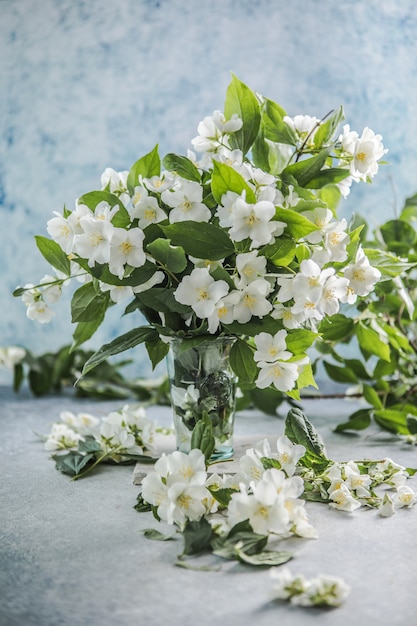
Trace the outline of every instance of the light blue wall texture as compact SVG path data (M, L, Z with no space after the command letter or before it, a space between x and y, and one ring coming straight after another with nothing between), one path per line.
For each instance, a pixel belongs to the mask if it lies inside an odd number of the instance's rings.
M185 155L200 120L222 106L231 71L250 87L279 102L291 116L302 113L319 117L343 103L348 123L360 133L365 125L382 134L389 164L381 168L372 185L355 185L342 206L341 216L359 212L376 224L393 216L405 198L417 192L417 3L413 0L159 0L0 0L0 248L2 277L0 283L0 346L21 344L39 353L71 342L68 293L52 324L43 326L27 319L24 305L10 295L15 286L37 281L50 270L35 247L34 234L46 235L46 223L54 210L61 211L65 203L72 208L78 196L100 186L100 175L107 166L122 171L159 143L161 155L172 151ZM120 322L121 309L115 308L90 347L98 348L105 341L139 321L131 316ZM143 361L139 374L150 374Z

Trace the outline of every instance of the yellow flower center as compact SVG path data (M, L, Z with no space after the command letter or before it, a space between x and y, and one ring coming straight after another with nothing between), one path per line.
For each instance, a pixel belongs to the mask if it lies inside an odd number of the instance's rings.
M362 151L363 152L359 152L356 156L356 159L362 162L364 161L366 157L366 153Z
M156 215L156 213L154 209L146 209L144 213L145 220L152 221L155 219Z
M199 289L198 290L198 296L200 300L205 300L209 298L209 296L208 292L205 288L201 288Z
M191 501L191 496L185 494L181 494L178 498L177 501L180 507L180 508L187 509L190 507Z
M123 253L123 254L127 255L133 250L133 246L130 242L126 241L120 245L120 248Z

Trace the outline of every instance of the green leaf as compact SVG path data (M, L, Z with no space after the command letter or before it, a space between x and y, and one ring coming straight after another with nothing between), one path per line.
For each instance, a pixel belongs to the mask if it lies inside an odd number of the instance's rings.
M361 430L365 429L370 425L371 421L371 409L360 409L351 415L348 421L340 424L335 427L335 432L343 432L347 430Z
M175 535L166 535L155 529L149 528L143 530L143 535L144 533L145 538L152 540L159 541L171 541L175 539Z
M327 375L333 380L340 383L357 383L358 379L356 375L350 368L346 367L340 367L330 363L326 361L322 361L325 368Z
M336 314L324 319L320 324L318 329L324 340L331 341L342 341L351 334L354 328L354 320L341 314Z
M288 235L288 234L296 240L300 239L317 230L317 226L306 217L296 211L289 209L277 207L276 212L276 216L278 220L286 223L285 234Z
M215 500L223 507L227 507L230 501L233 494L236 493L236 489L230 488L224 488L216 489L209 486L208 489Z
M364 397L368 403L376 409L383 409L383 405L379 396L377 392L374 388L367 384L363 384L363 393Z
M386 252L382 250L370 248L364 248L364 251L372 266L376 267L381 272L382 276L389 277L395 277L400 275L404 272L415 267L417 263L405 261L390 252Z
M90 437L86 437L84 441L81 440L78 445L78 451L81 452L97 452L101 451L101 446L99 442L93 437L89 436Z
M306 455L303 457L310 467L324 467L328 465L328 459L326 455L324 447L317 432L302 411L297 408L291 408L287 416L285 424L285 434L293 443L303 445L306 449Z
M157 338L157 333L153 328L146 326L131 330L109 343L104 345L88 359L83 368L82 375L84 375L93 369L98 365L111 356L122 352L134 347L139 344L147 341L151 342Z
M185 222L172 224L168 226L161 226L164 233L171 241L173 245L182 246L186 254L199 258L211 260L219 260L228 256L234 252L234 245L226 233L221 229L209 223L187 221Z
M340 182L346 178L350 175L349 169L341 168L328 168L319 172L318 175L311 179L308 184L308 189L320 189L328 185L332 185Z
M265 551L251 555L248 554L242 550L238 543L235 547L235 552L240 561L250 565L267 567L278 566L287 562L293 558L293 553L282 551Z
M161 287L153 287L143 292L136 294L136 299L140 304L153 309L156 311L166 313L172 312L177 313L182 313L186 314L190 312L190 308L186 305L179 303L175 298L173 294L175 290Z
M53 266L54 268L68 276L71 274L70 266L70 262L67 256L57 243L45 237L36 235L35 238L38 249L49 264Z
M74 292L71 304L72 322L93 322L98 318L102 320L105 312L109 304L109 293L97 293L93 283L91 282L83 285Z
M286 343L287 349L295 355L303 354L308 348L312 346L318 337L318 334L312 331L304 329L296 329L288 332L286 339Z
M244 155L249 151L257 136L261 120L260 107L257 98L250 88L242 82L233 74L232 79L227 89L224 110L226 119L230 119L233 114L237 114L243 121L243 125L241 129L229 135L230 139L230 143L233 148L238 148L242 151Z
M391 432L402 434L408 434L407 415L406 411L393 409L383 409L374 412L374 418L377 424L383 428Z
M127 180L127 185L130 195L133 195L135 187L139 185L139 177L150 178L153 176L159 176L161 171L161 164L158 149L158 145L156 145L153 150L135 162L135 164L130 169Z
M314 135L314 145L318 148L332 139L333 135L342 121L344 120L344 113L343 106L340 106L336 111L323 122L319 126Z
M224 163L213 161L213 171L211 183L212 192L215 199L218 204L221 204L222 196L228 191L232 191L240 196L244 190L246 193L246 201L249 203L256 203L256 196L253 190L249 186L243 177L232 167Z
M109 270L108 265L102 264L97 264L90 268L86 260L84 259L76 258L73 260L94 277L108 284L118 286L137 286L149 280L157 270L157 266L149 261L146 261L145 264L138 268L131 269L130 273L121 279L117 276L112 274Z
M102 322L105 316L106 309L103 308L98 311L93 320L86 322L79 322L76 327L73 333L73 342L71 348L72 352L86 341L92 337Z
M292 129L283 119L286 115L285 110L275 102L265 98L262 115L262 127L265 138L273 142L287 144L295 146L297 142L297 137Z
M319 174L323 167L330 152L330 147L320 151L317 155L297 162L288 166L283 170L283 174L293 176L301 187L309 187L309 182L314 180Z
M183 531L184 545L183 555L187 555L196 554L208 550L210 547L210 543L212 535L212 528L208 521L204 517L199 521L188 521Z
M166 169L170 171L174 171L181 177L191 181L200 182L201 178L200 174L198 170L192 161L186 157L177 155L172 153L168 153L163 159L163 164Z
M207 412L203 412L203 418L197 421L191 435L191 449L199 449L204 455L207 464L209 462L210 458L214 451L215 447L215 439L213 433L213 425Z
M150 512L152 509L151 505L143 499L143 497L141 493L139 493L137 497L136 505L133 507L136 511L141 512Z
M383 239L391 252L397 252L401 255L404 251L405 255L414 245L416 241L416 231L410 224L402 220L389 220L382 225L379 229Z
M360 322L356 324L356 334L360 347L366 355L374 355L386 361L390 361L390 349L388 344L384 343L376 331L364 325L364 324Z
M412 434L417 434L417 417L413 415L407 415L406 419L407 427L411 435Z
M145 345L147 351L152 364L153 369L165 358L169 351L169 345L160 340L153 342L146 342Z
M288 267L295 255L296 246L293 240L285 237L276 238L275 242L264 247L261 252L264 256L272 262L275 266Z
M230 363L231 367L241 381L248 382L254 382L257 372L257 367L254 358L254 352L246 342L238 338L231 348L230 357Z
M147 251L158 261L165 267L169 269L173 273L180 273L184 271L187 266L187 261L183 248L176 246L172 246L169 240L162 238L158 238L147 246Z
M273 388L259 389L255 387L249 391L250 397L254 406L266 414L276 416L277 414L277 408L284 402L285 398L283 393Z
M94 212L99 203L104 202L108 204L112 208L117 205L118 209L111 219L111 223L116 227L126 228L130 223L130 217L123 203L116 195L104 190L92 191L81 196L78 201L79 204L84 204Z
M268 541L268 536L254 533L248 520L246 520L237 524L231 529L226 537L221 537L217 536L213 537L211 544L212 545L213 553L223 558L232 559L237 559L236 548L236 544L247 555L251 555L259 553L263 551Z
M56 469L75 478L80 475L81 471L94 461L95 457L95 453L82 454L77 451L72 451L67 454L59 455L53 455L52 457L56 464Z

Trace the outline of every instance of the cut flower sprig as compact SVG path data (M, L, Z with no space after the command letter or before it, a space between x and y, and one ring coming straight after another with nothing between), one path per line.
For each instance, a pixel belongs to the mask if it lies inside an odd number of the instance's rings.
M194 344L226 335L236 337L231 354L231 365L243 387L271 388L299 399L299 389L315 383L307 351L320 337L320 323L373 292L375 284L385 277L383 271L372 266L359 240L360 227L350 230L345 219L338 220L336 210L340 198L347 195L353 182L372 181L386 151L381 137L367 127L360 136L347 125L338 129L344 117L342 107L321 119L305 115L290 118L278 103L256 93L234 76L226 92L224 111L216 111L201 121L186 157L170 153L161 160L157 146L135 163L129 171L117 172L107 167L101 178L101 188L78 197L73 210L66 208L47 222L49 237L36 236L39 251L57 272L56 278L48 275L36 285L29 283L13 292L24 299L28 317L46 323L53 318L52 304L59 298L63 287L74 278L82 283L73 294L71 309L72 322L76 324L73 340L74 349L94 335L110 306L128 301L123 312L144 316L147 325L133 324L133 329L109 342L88 359L83 370L84 374L114 354L144 343L154 367L168 354L170 337L184 337Z

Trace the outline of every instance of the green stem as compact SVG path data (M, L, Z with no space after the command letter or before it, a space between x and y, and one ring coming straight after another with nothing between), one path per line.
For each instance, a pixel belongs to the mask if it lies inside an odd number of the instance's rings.
M123 450L123 446L119 445L118 447L107 452L98 457L95 462L86 469L79 474L75 475L72 479L74 481L78 480L78 479L83 477L97 466L104 461L104 459L108 458L114 454L116 454L122 450Z

